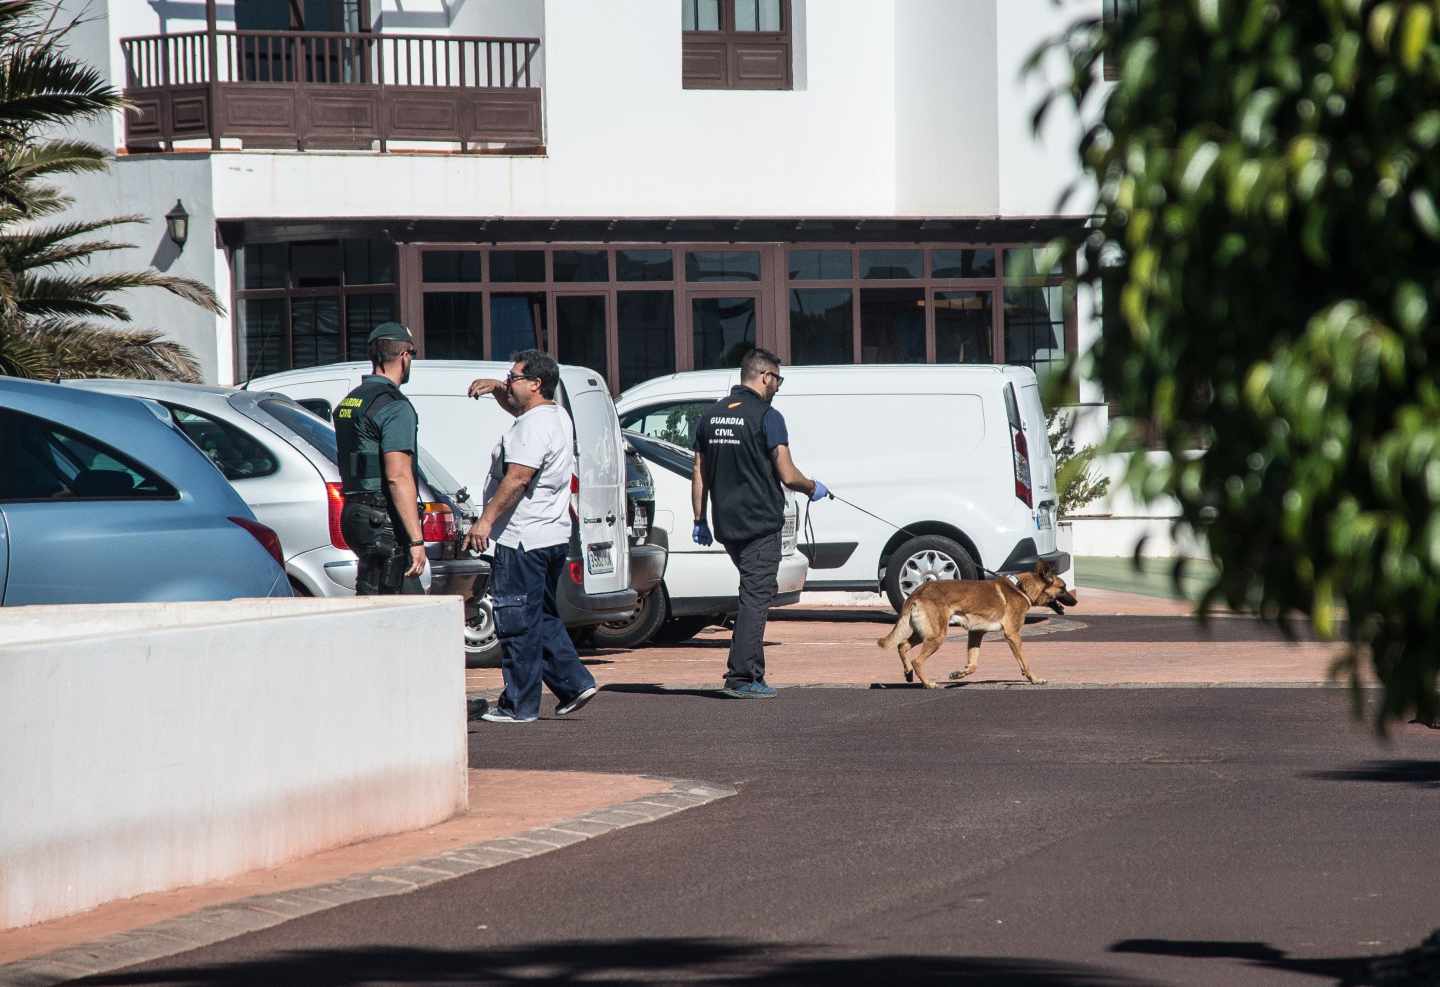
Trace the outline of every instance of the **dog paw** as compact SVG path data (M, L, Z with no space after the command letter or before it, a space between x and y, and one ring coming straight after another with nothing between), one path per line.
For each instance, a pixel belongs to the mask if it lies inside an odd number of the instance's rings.
M1035 685L1045 685L1047 682L1047 680L1043 678L1035 678L1033 677L1029 679L1030 684Z
M912 670L904 670L904 676L906 683L913 683L914 679L914 674Z

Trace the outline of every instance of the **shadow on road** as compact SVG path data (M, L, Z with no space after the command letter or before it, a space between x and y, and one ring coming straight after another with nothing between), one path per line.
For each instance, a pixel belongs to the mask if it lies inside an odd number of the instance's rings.
M814 956L797 947L706 939L666 939L601 942L546 943L490 950L454 951L381 947L288 952L252 962L164 967L108 974L80 981L89 985L199 984L235 987L264 984L333 987L380 983L441 984L545 984L677 982L701 977L709 985L811 985L847 983L885 983L911 985L991 985L995 987L1130 987L1141 982L1100 968L1020 959L889 955L852 958Z
M1423 788L1440 788L1440 760L1401 759L1367 762L1348 768L1308 773L1306 777L1323 780L1373 782L1412 785Z
M723 694L718 686L712 689L698 688L667 688L661 685L645 683L614 683L603 685L601 692L673 697L678 696L690 696L734 702L734 698Z
M1110 952L1172 957L1184 959L1232 959L1248 961L1249 965L1262 969L1302 974L1330 979L1339 987L1431 987L1440 981L1440 929L1417 947L1397 953L1362 957L1294 957L1263 942L1231 941L1140 939L1124 940L1111 945Z

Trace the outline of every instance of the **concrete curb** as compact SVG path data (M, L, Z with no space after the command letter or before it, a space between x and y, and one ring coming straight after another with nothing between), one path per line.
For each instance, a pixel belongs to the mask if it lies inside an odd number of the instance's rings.
M660 778L672 783L669 791L605 807L548 826L451 850L445 854L312 886L270 895L259 895L205 908L190 914L0 966L0 987L46 987L174 955L346 904L377 897L402 894L510 862L548 853L610 832L653 821L738 794L736 788L682 779Z

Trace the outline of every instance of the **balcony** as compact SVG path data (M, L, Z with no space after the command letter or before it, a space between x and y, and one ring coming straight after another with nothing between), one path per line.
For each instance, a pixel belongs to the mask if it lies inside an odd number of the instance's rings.
M127 38L121 41L126 71L125 96L131 105L125 117L125 141L129 152L170 150L179 142L208 141L211 148L334 148L387 151L401 146L448 144L462 151L496 147L517 151L541 147L541 88L532 79L532 67L540 48L540 39L293 31L211 30Z

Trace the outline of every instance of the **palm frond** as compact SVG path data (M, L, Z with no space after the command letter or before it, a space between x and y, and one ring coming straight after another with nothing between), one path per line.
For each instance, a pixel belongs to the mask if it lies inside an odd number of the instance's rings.
M0 375L34 379L42 379L52 376L52 366L49 361L44 348L31 341L25 336L12 330L0 330Z
M225 311L210 286L191 278L167 274L153 270L108 272L87 275L17 274L21 311L34 315L53 314L84 315L128 321L129 312L117 303L104 300L108 295L137 288L159 288L216 314Z
M40 352L53 373L63 378L104 377L173 380L196 383L201 380L199 364L192 352L182 344L169 340L159 330L119 328L77 319L50 319L30 325L20 334L22 341Z
M123 225L147 223L144 216L132 215L82 222L73 222L31 227L21 231L0 233L0 259L8 263L12 269L29 270L83 259L100 252L133 248L134 244L105 240L96 240L79 243L67 243L73 238Z
M67 122L121 109L124 103L120 93L109 86L103 74L97 69L73 59L62 49L52 43L37 43L10 51L0 62L0 132L21 133L34 126Z
M0 173L15 181L24 181L59 174L106 171L112 160L112 155L104 148L91 142L71 140L49 140L8 148L0 147Z

